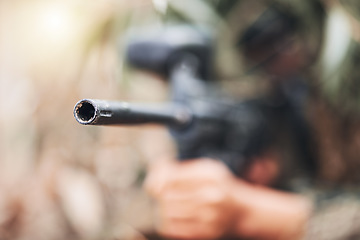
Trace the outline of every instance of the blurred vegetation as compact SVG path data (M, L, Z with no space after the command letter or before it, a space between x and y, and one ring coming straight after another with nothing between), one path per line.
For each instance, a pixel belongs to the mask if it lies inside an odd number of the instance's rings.
M152 204L141 187L149 155L163 154L160 147L170 143L166 132L161 128L112 128L80 127L73 118L72 111L74 104L82 98L126 99L148 101L159 101L167 97L165 84L148 76L124 72L121 54L122 37L130 25L140 25L151 22L157 23L159 18L150 0L119 1L115 0L95 1L91 2L82 0L34 0L30 1L18 0L16 1L0 1L0 112L0 239L62 239L144 239L139 230L147 231L152 229Z

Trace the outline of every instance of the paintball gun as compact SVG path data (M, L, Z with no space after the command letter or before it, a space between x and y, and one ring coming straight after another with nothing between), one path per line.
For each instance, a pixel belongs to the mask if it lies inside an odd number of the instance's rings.
M213 79L213 45L211 37L200 30L190 26L178 26L163 29L159 32L136 38L130 40L126 50L126 60L131 66L157 74L170 81L171 99L168 103L158 104L145 104L88 99L81 100L75 105L74 116L79 123L85 125L130 125L151 123L166 124L176 143L180 160L190 159L202 157L209 157L223 161L235 175L241 175L252 156L260 153L265 146L268 138L266 123L261 109L251 101L237 100L226 97L219 89Z

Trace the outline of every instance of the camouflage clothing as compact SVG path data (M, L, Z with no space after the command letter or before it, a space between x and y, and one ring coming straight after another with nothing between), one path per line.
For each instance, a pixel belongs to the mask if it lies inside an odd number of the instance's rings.
M337 191L323 190L322 193L317 193L317 204L312 216L307 225L306 235L304 236L304 240L351 240L360 239L360 199L355 190L351 190L338 190Z

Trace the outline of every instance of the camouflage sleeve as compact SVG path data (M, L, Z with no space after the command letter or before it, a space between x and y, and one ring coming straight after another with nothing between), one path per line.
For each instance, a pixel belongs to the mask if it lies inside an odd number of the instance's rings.
M304 240L341 240L360 239L360 196L353 193L339 193L332 196L324 198L325 197L316 197L317 203L314 211L308 223Z

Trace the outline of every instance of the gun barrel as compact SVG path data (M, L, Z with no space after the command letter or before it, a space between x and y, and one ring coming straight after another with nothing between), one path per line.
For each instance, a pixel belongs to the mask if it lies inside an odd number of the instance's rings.
M140 104L124 102L99 100L95 99L82 99L74 106L74 117L80 124L87 125L129 125L149 123L165 124L179 126L185 126L191 122L192 116L189 110L182 106L171 104Z

